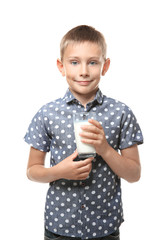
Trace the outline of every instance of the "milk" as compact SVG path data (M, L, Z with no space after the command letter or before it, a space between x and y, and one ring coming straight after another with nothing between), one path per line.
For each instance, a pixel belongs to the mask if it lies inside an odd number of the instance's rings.
M80 121L74 122L75 140L76 138L77 149L79 157L80 158L87 158L91 156L95 156L96 154L95 147L94 149L93 145L88 144L81 142L82 137L79 134L84 131L81 128L82 125L92 125L88 122L83 120L84 121Z

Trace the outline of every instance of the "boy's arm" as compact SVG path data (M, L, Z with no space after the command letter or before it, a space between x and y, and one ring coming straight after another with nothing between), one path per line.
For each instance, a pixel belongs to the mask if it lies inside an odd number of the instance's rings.
M84 130L80 135L84 138L81 140L85 143L92 144L95 148L97 153L102 156L102 157L112 170L120 177L130 182L134 182L140 180L141 168L137 144L134 145L128 148L121 150L121 154L120 154L111 147L106 140L104 131L100 123L92 119L88 121L94 125L86 125L81 128Z
M55 181L62 178L72 180L82 180L86 179L89 175L92 166L91 161L92 163L93 158L89 158L83 161L81 161L77 162L73 161L77 156L77 152L75 152L71 155L56 165L50 168L46 168L44 165L45 162L46 152L42 152L32 147L30 149L29 159L27 169L27 176L30 180L38 182L47 183Z
M130 147L122 150L121 151L121 155L111 147L109 146L106 150L103 156L103 157L106 162L110 167L118 176L123 178L129 182L135 182L139 180L140 178L141 172L141 168L138 150L137 144L134 145Z

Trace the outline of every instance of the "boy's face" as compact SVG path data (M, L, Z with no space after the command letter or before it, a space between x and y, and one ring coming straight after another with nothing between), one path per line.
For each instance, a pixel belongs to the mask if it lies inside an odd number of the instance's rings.
M66 79L68 83L70 89L74 96L84 95L85 96L95 95L96 91L97 91L101 76L104 75L107 71L109 67L110 62L108 58L105 62L102 56L102 52L101 48L98 44L89 42L84 42L82 43L70 43L65 50L62 63L59 59L57 62L58 67L63 76L66 76Z

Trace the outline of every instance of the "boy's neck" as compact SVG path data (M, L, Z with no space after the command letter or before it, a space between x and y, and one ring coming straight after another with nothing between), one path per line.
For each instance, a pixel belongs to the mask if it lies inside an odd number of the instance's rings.
M89 102L93 101L95 97L98 90L98 88L96 89L90 93L86 94L81 94L76 92L71 89L70 90L71 92L74 96L84 107L85 109L86 107L86 106Z

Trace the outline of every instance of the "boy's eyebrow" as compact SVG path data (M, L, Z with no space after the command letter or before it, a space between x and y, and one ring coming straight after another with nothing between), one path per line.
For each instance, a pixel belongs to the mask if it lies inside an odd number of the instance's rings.
M89 58L90 60L93 59L100 60L102 58L98 56L94 56Z
M77 59L75 58L79 59L79 57L75 56L69 56L68 59L72 59L74 58Z
M97 56L95 56L87 58L90 60L93 59L100 60L101 57ZM68 59L80 59L80 57L76 56L69 56Z

